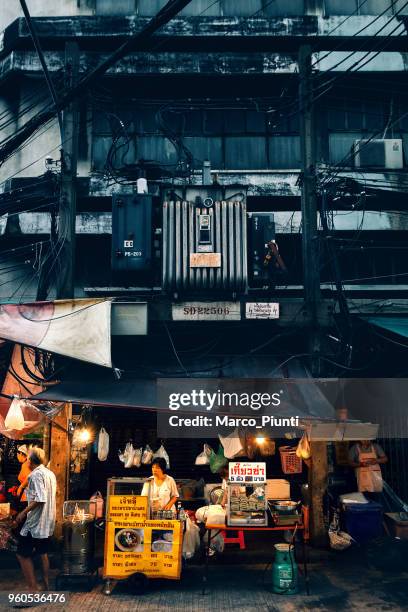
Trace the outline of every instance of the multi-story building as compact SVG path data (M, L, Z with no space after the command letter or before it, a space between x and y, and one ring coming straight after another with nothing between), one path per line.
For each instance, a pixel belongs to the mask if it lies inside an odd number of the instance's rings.
M315 242L319 247L314 276L320 275L322 293L317 305L317 320L324 333L317 353L331 359L320 363L320 374L339 374L343 365L374 376L380 373L370 356L379 347L391 360L381 362L381 375L405 374L387 338L369 335L360 316L388 312L404 314L407 308L406 215L408 140L408 109L406 87L406 50L408 3L403 0L194 0L140 48L123 56L78 99L79 137L77 149L75 297L106 296L149 306L149 333L137 346L154 346L195 371L206 370L191 365L202 357L205 342L210 355L247 355L268 337L283 333L283 339L259 351L267 365L250 368L247 358L241 358L241 375L272 372L272 366L310 352L304 333L310 326L310 317L304 312L301 196L305 167L312 171L320 219ZM46 272L51 280L47 297L54 298L60 263L55 263L62 243L52 227L60 204L59 186L61 135L56 117L43 125L1 165L0 223L3 249L0 294L2 300L36 300L39 278ZM34 0L28 3L47 66L59 97L67 88L66 42L75 41L79 48L79 71L84 76L123 42L136 34L166 3L162 0L67 0L50 3ZM39 59L17 1L4 6L0 18L0 130L2 143L20 131L27 121L52 104ZM210 204L206 215L205 199L239 203L224 223L221 250L230 248L227 270L221 260L202 269L204 258L190 268L186 233L190 211L173 207L163 221L163 202L196 202L200 211L193 234L202 247L200 256L216 251L217 210ZM151 199L132 226L114 227L116 238L129 244L112 250L112 206L131 207L139 178L146 178ZM204 319L191 328L191 303L212 302L211 309L237 300L233 318L221 310L224 336ZM279 303L279 320L252 321L247 312L247 303ZM127 249L148 249L147 260L118 274L112 265ZM265 243L276 238L287 272L272 254L273 273L264 272ZM256 212L271 213L274 221L259 238ZM315 144L313 156L306 159L299 129ZM301 50L312 58L310 74L298 65ZM344 345L353 343L353 352L344 363ZM158 360L150 349L147 361ZM164 320L170 335L160 330ZM140 248L138 229L144 227ZM180 301L189 305L180 311Z

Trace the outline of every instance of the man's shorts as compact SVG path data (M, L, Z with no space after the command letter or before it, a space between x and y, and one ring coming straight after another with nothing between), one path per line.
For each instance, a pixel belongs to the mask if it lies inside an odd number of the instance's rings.
M19 534L18 539L17 551L17 555L27 558L32 557L36 553L40 555L47 554L49 545L50 538L33 538L29 532L26 536Z

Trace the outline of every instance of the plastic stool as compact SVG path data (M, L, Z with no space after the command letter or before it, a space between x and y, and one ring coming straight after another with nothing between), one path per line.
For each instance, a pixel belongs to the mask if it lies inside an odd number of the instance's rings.
M225 545L226 544L235 544L235 543L239 544L239 547L242 551L246 548L244 536L244 531L242 530L237 530L238 536L236 537L228 537L227 532L225 531L221 531L221 534L224 540Z

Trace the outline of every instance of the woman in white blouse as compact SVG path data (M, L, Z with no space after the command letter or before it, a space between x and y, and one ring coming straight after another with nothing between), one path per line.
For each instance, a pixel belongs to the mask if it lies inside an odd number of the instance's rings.
M159 510L172 510L175 514L175 508L174 506L179 496L176 484L173 478L166 474L166 463L165 459L159 457L152 460L152 475L144 485L141 495L149 496L151 503L151 508L153 512L157 512Z

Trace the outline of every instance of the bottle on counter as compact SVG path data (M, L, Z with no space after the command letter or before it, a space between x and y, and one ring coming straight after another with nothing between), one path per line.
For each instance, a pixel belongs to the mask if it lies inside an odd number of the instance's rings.
M180 501L178 502L177 503L177 516L178 520L180 520L184 521L186 517L185 512Z

